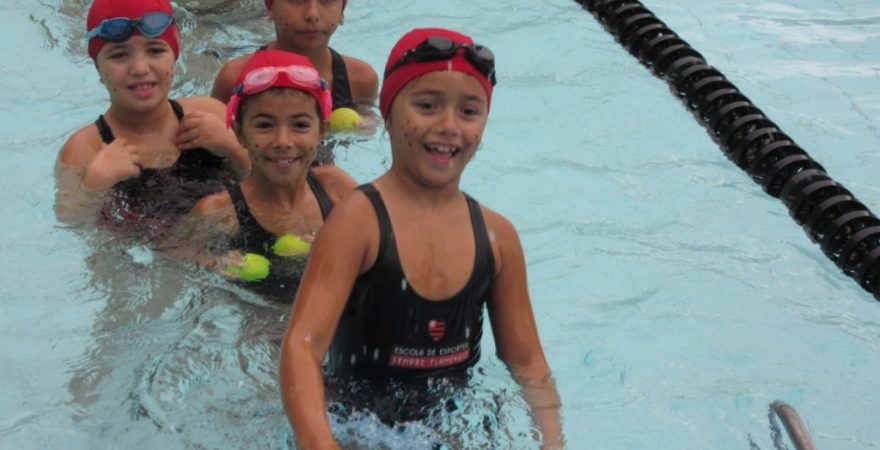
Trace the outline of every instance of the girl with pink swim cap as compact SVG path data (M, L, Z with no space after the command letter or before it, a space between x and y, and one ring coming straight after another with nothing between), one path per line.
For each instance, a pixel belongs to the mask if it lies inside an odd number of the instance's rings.
M184 239L191 244L188 255L181 255L181 248L174 252L234 278L226 269L227 265L241 266L246 252L265 256L271 264L266 279L243 282L244 286L271 300L292 303L307 254L279 255L275 245L282 236L306 243L311 241L335 204L353 191L357 183L340 168L333 166L311 167L322 139L327 134L331 103L329 88L305 56L283 51L267 50L257 52L250 58L238 77L234 94L227 105L227 125L233 129L241 145L247 149L253 170L250 175L238 185L204 198L193 208L192 223L195 233L207 231L211 236ZM228 252L217 254L218 238L220 246L228 248Z
M99 119L75 132L61 148L57 165L56 215L60 221L73 225L98 222L102 226L140 241L155 241L165 234L202 196L215 192L250 173L250 160L232 132L224 127L225 104L209 97L170 99L174 68L179 51L178 34L169 0L95 0L88 13L87 24L88 51L109 94L110 106Z
M426 419L443 399L431 396L438 386L453 385L466 386L469 370L479 360L483 309L487 309L499 358L505 363L520 384L546 448L561 448L564 444L559 418L560 400L540 343L527 287L525 259L516 229L506 218L473 200L459 188L464 169L478 151L487 121L495 78L493 53L459 32L437 28L414 29L399 40L388 57L379 104L391 142L392 164L388 171L338 204L315 239L281 349L280 374L281 395L297 440L302 448L337 448L325 410L328 397L348 411L366 409L390 425ZM326 358L330 378L323 379L321 363Z

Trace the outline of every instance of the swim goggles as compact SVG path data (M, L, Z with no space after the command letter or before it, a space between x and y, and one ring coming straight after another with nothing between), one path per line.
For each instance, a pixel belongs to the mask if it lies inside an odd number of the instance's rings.
M174 21L173 16L162 12L150 12L136 19L132 19L123 17L112 18L103 20L98 26L87 32L85 39L91 39L95 37L100 37L112 42L123 42L129 39L136 28L143 36L153 39L161 36Z
M302 90L315 97L322 109L323 119L329 118L332 108L332 97L327 84L320 76L316 69L301 65L293 65L289 66L267 66L258 68L247 73L240 84L234 88L232 96L229 101L227 108L227 127L235 120L240 104L244 97L258 93L273 87L289 87ZM289 83L279 83L279 77L283 73L286 77Z
M414 48L409 50L391 66L385 72L384 77L386 78L395 70L409 61L422 62L452 59L459 48L464 49L466 58L478 71L489 79L492 86L496 85L495 68L495 56L487 47L481 45L461 44L443 36L431 36Z

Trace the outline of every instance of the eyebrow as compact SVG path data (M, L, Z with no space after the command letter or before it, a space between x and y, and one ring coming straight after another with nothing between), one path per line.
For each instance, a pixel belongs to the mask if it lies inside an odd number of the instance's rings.
M411 95L416 96L420 95L424 95L440 97L445 97L447 93L443 90L430 88L423 89L412 91ZM472 101L483 103L487 103L487 101L478 95L466 94L464 96L467 100Z

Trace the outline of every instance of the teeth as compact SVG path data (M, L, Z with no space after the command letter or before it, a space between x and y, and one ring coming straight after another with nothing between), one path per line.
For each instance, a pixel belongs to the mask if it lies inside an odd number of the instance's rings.
M458 147L452 146L434 145L426 145L427 149L434 152L450 154L450 153L454 153L458 151Z
M291 164L298 160L300 158L267 158L268 160L273 162L287 164Z

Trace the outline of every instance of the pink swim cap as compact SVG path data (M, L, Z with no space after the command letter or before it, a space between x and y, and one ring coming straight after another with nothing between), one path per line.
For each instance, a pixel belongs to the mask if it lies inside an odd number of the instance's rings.
M296 53L278 50L258 50L248 60L235 81L233 94L227 105L227 126L231 126L239 112L241 102L247 97L274 87L292 88L302 91L312 96L317 102L323 120L328 120L332 109L332 97L327 84L320 76L308 58ZM279 71L267 70L272 68L284 69ZM249 79L249 74L253 80Z
M439 28L418 28L406 33L392 48L385 67L386 74L380 92L380 109L383 119L388 119L393 101L400 91L411 81L429 72L447 70L459 71L471 75L481 83L487 95L487 101L491 104L492 90L492 83L490 79L476 68L466 57L464 50L458 49L451 58L431 61L407 61L394 68L407 52L415 48L432 36L441 36L459 44L474 45L471 37L452 30ZM386 73L393 68L392 73Z
M173 16L173 10L169 0L95 0L89 10L87 18L87 32L99 26L105 19L122 18L136 19L150 12L162 12ZM174 52L175 58L179 56L179 46L176 25L172 23L158 39L166 41ZM89 40L88 51L90 57L95 61L99 52L109 41L97 35ZM135 27L134 33L141 34Z

